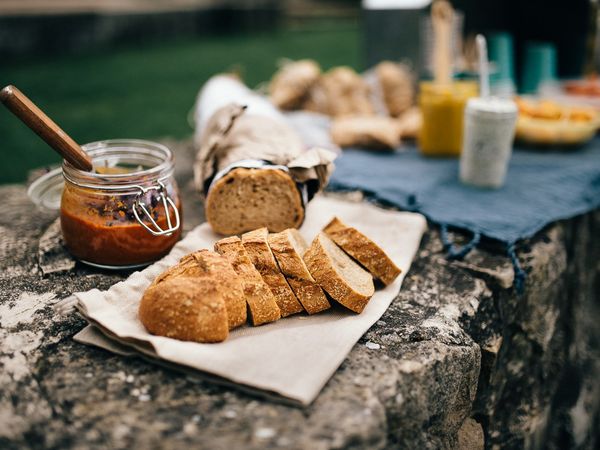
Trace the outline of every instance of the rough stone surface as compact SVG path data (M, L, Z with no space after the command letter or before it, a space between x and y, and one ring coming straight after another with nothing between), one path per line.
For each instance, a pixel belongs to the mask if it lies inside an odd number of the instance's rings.
M358 343L312 406L302 409L261 400L244 393L197 380L134 357L123 357L73 342L72 336L86 324L78 315L56 316L51 305L77 291L107 288L128 274L94 270L78 263L73 266L53 241L55 215L36 211L28 202L24 186L1 186L0 195L6 206L0 219L0 448L112 448L117 449L178 448L297 448L318 449L361 448L594 448L598 443L600 389L599 260L600 212L593 213L551 226L519 249L520 258L529 275L526 294L520 298L513 293L511 266L504 257L478 249L462 262L445 261L436 230L428 232L400 293L383 317ZM190 192L189 147L177 145L178 174L184 197L186 230L202 220L197 195Z

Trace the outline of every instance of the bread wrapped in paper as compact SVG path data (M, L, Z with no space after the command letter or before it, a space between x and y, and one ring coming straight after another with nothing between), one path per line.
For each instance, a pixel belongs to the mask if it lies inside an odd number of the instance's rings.
M207 220L216 232L223 234L237 234L265 226L273 233L291 227L298 227L304 219L304 205L327 184L336 154L328 150L316 148L306 149L298 135L288 124L284 116L267 100L249 89L233 76L219 75L209 80L200 93L197 104L195 118L197 126L194 140L197 152L194 170L196 186L205 196L205 211Z

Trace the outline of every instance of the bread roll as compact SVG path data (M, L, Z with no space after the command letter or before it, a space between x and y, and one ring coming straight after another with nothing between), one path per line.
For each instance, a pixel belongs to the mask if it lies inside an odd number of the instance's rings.
M360 147L379 150L388 149L392 150L396 148L400 145L400 135L401 131L400 124L394 119L388 117L378 116L346 116L335 118L332 122L330 134L333 142L341 147Z
M357 313L361 313L374 293L374 285L371 275L359 266L330 239L324 233L320 232L304 255L304 259L311 274L319 284L331 297L344 306Z
M329 115L335 117L347 115L371 115L375 114L375 110L370 98L370 90L365 80L350 67L341 66L330 70L321 76L317 83L315 83L309 91L307 99L303 105L304 109Z
M375 72L379 81L384 101L390 116L397 117L401 115L411 107L414 103L415 91L413 76L408 68L404 65L388 61L384 61L375 66Z
M152 286L145 291L139 306L139 317L141 322L150 333L157 335L186 341L205 342L217 342L224 341L228 336L228 328L227 312L222 295L208 278L198 279L181 277L172 277Z
M422 125L422 114L418 107L410 108L397 118L397 123L400 130L400 135L402 139L416 139L418 135Z
M276 72L271 81L269 87L270 98L274 105L282 109L290 110L299 108L311 87L319 78L321 71L319 66L314 60L300 60L284 64L280 70Z

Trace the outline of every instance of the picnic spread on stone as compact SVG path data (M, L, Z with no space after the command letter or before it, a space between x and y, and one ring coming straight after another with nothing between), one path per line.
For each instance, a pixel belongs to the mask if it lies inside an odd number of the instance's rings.
M486 240L497 242L514 269L514 286L520 293L527 288L526 272L521 267L515 246L550 223L598 208L600 201L599 167L600 143L595 136L600 123L600 112L589 106L562 104L549 99L499 98L490 94L485 38L478 36L480 80L453 81L449 65L446 2L436 2L432 10L436 43L433 80L421 82L417 93L415 76L407 65L385 60L361 75L348 67L336 67L324 72L314 60L287 61L272 77L267 94L249 89L237 74L216 74L201 88L194 110L196 159L194 165L195 186L199 194L196 208L203 208L207 222L184 234L181 192L174 177L174 153L163 144L134 139L104 140L79 146L13 85L2 90L2 102L66 159L61 167L42 176L29 186L30 199L40 207L59 209L63 243L74 259L102 270L139 270L106 291L93 290L68 296L57 309L73 314L72 306L90 323L75 339L111 350L111 341L152 359L214 375L227 382L281 396L308 405L313 401L360 337L380 318L398 293L429 222L440 227L443 244L449 258L459 259ZM450 228L473 235L463 247L458 247L447 237ZM368 201L358 202L330 195L334 191L362 191ZM291 375L303 369L308 373L290 382Z

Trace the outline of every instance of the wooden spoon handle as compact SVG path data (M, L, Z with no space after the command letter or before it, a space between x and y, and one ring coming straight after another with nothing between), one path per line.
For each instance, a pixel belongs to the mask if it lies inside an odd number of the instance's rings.
M449 2L445 0L437 0L432 4L431 11L431 15L434 32L434 77L437 84L450 84L452 79L452 27L454 14L454 10Z
M93 167L91 159L75 141L71 138L54 122L17 88L10 85L0 91L0 99L6 107L74 167L86 171L91 171Z

